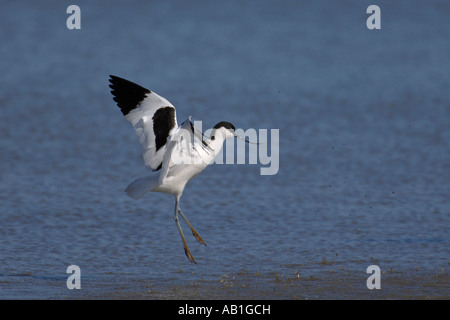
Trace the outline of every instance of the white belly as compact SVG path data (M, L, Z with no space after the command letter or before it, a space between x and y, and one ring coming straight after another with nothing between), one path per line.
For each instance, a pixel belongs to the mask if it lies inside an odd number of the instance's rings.
M151 190L153 191L166 193L176 195L180 195L182 194L186 184L205 169L207 165L203 164L197 165L190 165L188 166L182 165L171 167L166 177L160 181L160 184L156 187Z

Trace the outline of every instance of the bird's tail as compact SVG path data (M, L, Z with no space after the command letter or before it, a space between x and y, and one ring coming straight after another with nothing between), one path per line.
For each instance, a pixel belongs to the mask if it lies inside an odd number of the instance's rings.
M133 199L137 199L144 195L145 193L150 191L155 187L157 186L158 182L158 176L156 175L154 176L148 176L141 178L137 179L130 184L129 184L125 190L125 191L129 197Z

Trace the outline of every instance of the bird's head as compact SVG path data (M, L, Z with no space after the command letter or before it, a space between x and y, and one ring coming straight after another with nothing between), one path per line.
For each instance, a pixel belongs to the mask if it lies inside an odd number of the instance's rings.
M211 140L215 140L216 138L220 136L223 140L223 141L229 138L237 137L238 138L248 143L255 144L259 144L257 143L248 141L248 140L241 137L235 133L235 129L234 125L228 122L224 121L222 121L215 125L213 128L211 136Z
M225 140L229 138L231 138L235 136L235 132L234 134L235 129L234 125L230 123L225 121L220 122L214 126L211 135L211 140L215 140L219 135Z

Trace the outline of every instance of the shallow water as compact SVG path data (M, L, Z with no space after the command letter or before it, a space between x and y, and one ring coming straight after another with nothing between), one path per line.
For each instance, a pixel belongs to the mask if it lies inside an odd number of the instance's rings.
M450 8L446 1L413 1L405 2L377 1L382 11L382 30L367 30L365 9L372 3L361 1L328 1L188 2L134 2L133 6L122 3L77 1L81 9L81 30L66 29L66 5L53 0L44 4L15 2L0 5L0 67L2 71L0 136L0 299L50 299L127 298L158 299L201 298L313 299L364 298L449 298L450 239L448 229L450 219L449 190L450 155L449 42L448 16ZM172 217L174 200L168 195L153 193L133 202L122 191L132 180L145 174L138 139L112 100L108 85L108 74L115 74L136 82L166 97L176 106L179 123L190 115L196 120L203 120L203 130L224 119L239 128L280 129L280 166L277 175L260 176L260 165L212 165L188 185L182 198L181 207L208 245L200 246L184 227L188 244L199 265L192 265L186 258ZM68 290L66 268L73 263L81 268L81 290ZM381 268L381 290L367 290L367 266L375 264Z

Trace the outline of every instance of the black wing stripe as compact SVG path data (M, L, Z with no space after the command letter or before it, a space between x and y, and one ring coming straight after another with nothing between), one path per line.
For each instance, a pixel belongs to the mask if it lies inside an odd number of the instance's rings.
M151 171L157 171L161 169L162 167L162 161L157 168Z
M141 101L145 99L146 95L151 92L151 91L139 85L125 79L116 76L110 75L109 83L112 83L108 86L112 89L111 93L112 93L114 97L114 101L116 101L124 116L128 114L132 110L138 106Z
M153 121L153 129L155 136L156 151L157 151L166 144L170 132L175 126L175 108L168 106L159 109L155 112L152 119Z
M209 148L209 146L207 142L203 139L204 136L202 132L195 128L194 124L189 119L190 124L191 132L192 130L192 135L195 136L195 131L197 130L198 133L201 134L201 138L203 146Z

